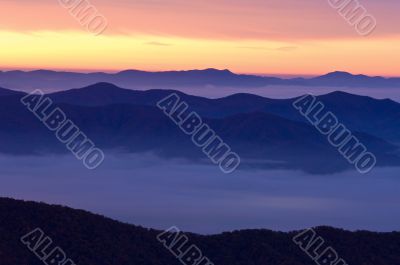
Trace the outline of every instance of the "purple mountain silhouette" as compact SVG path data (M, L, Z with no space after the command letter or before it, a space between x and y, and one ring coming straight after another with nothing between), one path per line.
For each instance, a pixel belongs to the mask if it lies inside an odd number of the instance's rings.
M136 88L159 88L200 87L208 86L223 87L261 87L271 85L312 86L351 87L400 87L400 78L371 77L363 75L355 75L345 72L335 72L325 75L309 79L303 78L282 79L280 78L251 75L235 74L228 70L206 69L204 70L174 71L154 72L149 72L137 70L128 70L115 73L105 73L101 72L89 73L60 72L45 70L27 71L16 71L0 72L0 86L24 91L40 88L40 89L56 91L68 89L72 87L83 87L99 82L108 82L116 85L133 89Z

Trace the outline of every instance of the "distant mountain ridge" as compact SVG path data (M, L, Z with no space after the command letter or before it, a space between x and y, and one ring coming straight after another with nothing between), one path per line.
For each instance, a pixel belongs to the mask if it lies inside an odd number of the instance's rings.
M107 82L132 89L137 88L167 88L190 87L202 87L206 86L244 88L262 87L273 85L300 86L306 86L347 87L352 88L356 87L377 88L400 88L400 78L371 77L364 75L353 75L349 73L339 71L312 78L296 78L286 79L274 77L240 74L236 74L228 70L219 70L210 68L202 70L174 71L152 72L136 70L127 70L115 73L107 73L101 72L85 73L53 71L47 70L25 71L0 71L0 87L7 87L20 90L42 89L55 91L68 89L72 87L82 87L99 82Z
M55 102L75 105L90 106L103 106L113 104L129 104L147 106L156 106L157 101L165 97L171 93L176 93L189 104L192 110L194 110L204 117L213 118L221 118L242 113L261 112L273 114L296 121L306 122L304 118L293 108L292 104L296 98L288 99L272 99L250 94L246 94L242 93L216 99L212 99L184 94L182 92L171 90L156 90L140 91L121 88L109 83L100 83L79 89L74 89L48 94ZM324 95L318 97L327 107L337 115L341 122L347 125L350 129L368 133L400 144L400 103L388 99L384 100L380 100L369 97L355 95L338 91Z
M167 158L176 157L199 161L205 158L203 153L194 146L190 139L155 106L156 102L173 92L177 93L189 104L191 109L199 113L203 118L234 151L240 154L244 166L269 168L300 169L313 173L329 173L345 170L351 166L292 106L294 99L275 100L247 94L239 94L219 99L210 99L187 95L177 91L160 90L138 91L123 89L107 83L101 83L80 89L75 89L57 93L48 94L67 115L83 131L102 149L134 153L150 151ZM399 147L387 141L399 134L398 123L391 123L400 112L400 104L389 100L379 100L340 92L336 92L319 97L342 117L347 117L348 125L354 125L354 133L378 158L378 166L400 166ZM59 143L51 133L20 103L18 94L9 96L0 96L0 152L15 154L40 154L66 152L65 147ZM382 115L386 115L387 123L382 119ZM367 108L373 113L364 113ZM345 115L349 109L352 115ZM380 126L386 130L377 130Z

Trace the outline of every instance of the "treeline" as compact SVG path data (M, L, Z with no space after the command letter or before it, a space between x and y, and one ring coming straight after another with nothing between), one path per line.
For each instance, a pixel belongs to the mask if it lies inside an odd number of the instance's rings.
M0 265L35 265L44 264L19 240L22 236L39 227L53 240L53 244L63 249L68 257L78 265L176 265L180 264L176 258L158 242L156 237L159 231L121 223L104 217L80 210L75 210L65 207L48 205L43 203L27 202L10 199L0 199ZM243 230L208 236L187 234L192 243L196 244L209 259L216 265L309 265L316 264L291 241L296 232L286 233L267 230ZM400 232L384 233L377 233L364 231L352 232L326 227L318 227L316 232L324 238L328 245L332 246L349 265L400 265Z

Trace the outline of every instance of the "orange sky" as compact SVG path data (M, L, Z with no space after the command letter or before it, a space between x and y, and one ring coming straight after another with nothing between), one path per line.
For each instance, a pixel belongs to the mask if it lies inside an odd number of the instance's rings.
M199 0L192 1L174 0L94 0L90 1L108 21L108 26L103 34L95 36L86 31L66 9L61 6L57 0L0 0L0 69L30 69L107 70L137 69L150 70L173 70L210 68L230 69L236 72L249 73L292 74L320 74L335 70L341 70L372 75L400 76L398 64L400 60L400 30L398 22L398 13L400 9L400 0L359 0L377 20L377 29L370 36L361 36L329 5L328 0Z

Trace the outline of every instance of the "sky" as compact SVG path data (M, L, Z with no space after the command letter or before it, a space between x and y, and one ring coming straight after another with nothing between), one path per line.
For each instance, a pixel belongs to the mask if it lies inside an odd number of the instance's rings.
M126 69L135 69L155 71L199 69L209 68L228 69L238 73L304 75L316 75L338 70L371 75L400 76L398 64L400 60L400 31L398 18L400 0L357 0L377 22L375 30L367 36L362 36L326 0L119 0L0 0L0 69L6 70L19 69L45 69L87 71L118 71ZM87 24L79 22L76 15L64 3L88 1L107 22L107 27L101 34L95 35L87 30Z

